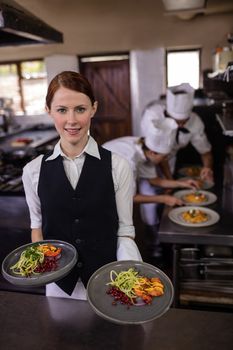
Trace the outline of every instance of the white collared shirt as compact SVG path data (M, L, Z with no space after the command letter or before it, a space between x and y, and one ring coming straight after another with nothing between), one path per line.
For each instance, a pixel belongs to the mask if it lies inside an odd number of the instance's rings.
M127 161L123 158L115 154L112 154L112 172L119 223L117 246L117 260L130 260L143 261L135 241L130 238L135 238L135 230L132 219L133 209L133 178L132 171ZM41 164L43 155L40 155L25 166L23 170L23 174L22 178L24 186L27 204L29 208L31 224L31 228L41 228L42 224L42 220L40 200L38 194L38 186ZM100 156L97 144L94 139L90 136L87 144L81 154L72 160L63 153L60 146L60 142L57 143L51 156L46 159L47 162L61 155L63 158L63 163L65 172L73 188L75 188L79 179L85 159L86 153L100 159ZM67 294L54 283L46 285L46 296L52 296L76 299L86 299L86 291L81 281L79 279L71 296Z
M118 236L131 236L133 239L135 235L135 231L132 220L133 204L133 185L132 172L128 163L125 159L116 154L112 154L112 173L116 198L116 202L119 220L119 225ZM38 186L41 163L43 156L42 154L27 164L24 168L22 178L24 186L26 198L30 213L31 228L41 228L42 222L40 200L38 194ZM64 168L67 176L73 188L75 189L80 176L85 159L85 154L87 153L95 157L100 159L100 156L97 144L93 138L89 137L88 143L80 155L78 155L75 159L71 159L62 152L60 145L60 141L57 143L51 156L47 158L46 162L54 159L60 155L63 157Z
M176 154L178 150L187 146L189 142L190 142L197 151L200 154L204 154L210 151L211 151L211 146L207 138L204 128L204 124L199 116L195 113L191 112L189 119L188 119L184 125L184 129L185 128L190 132L188 133L182 133L182 131L179 135L179 144L175 143L174 149L171 152Z

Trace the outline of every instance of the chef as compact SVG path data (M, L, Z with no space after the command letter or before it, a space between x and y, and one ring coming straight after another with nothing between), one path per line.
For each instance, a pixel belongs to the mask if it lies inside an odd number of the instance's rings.
M201 178L208 181L213 182L213 160L211 150L211 146L206 136L203 123L199 116L196 113L192 112L194 95L194 90L188 83L184 83L177 86L171 87L167 89L166 102L165 104L155 103L148 107L143 114L141 122L141 133L144 137L152 126L153 127L155 120L162 118L172 118L177 124L178 128L174 145L168 158L168 162L163 162L163 170L166 177L172 178L175 166L177 152L191 143L200 155L202 161Z
M154 256L158 255L158 249L157 228L158 220L156 208L158 203L166 204L170 206L181 205L182 201L171 195L156 193L155 189L158 188L196 188L198 185L196 181L190 180L172 180L159 177L157 174L155 165L159 164L164 160L173 148L177 131L177 123L171 118L161 118L153 122L153 128L150 128L145 138L131 136L114 139L103 144L103 147L125 158L129 163L133 171L134 179L134 203L140 203L142 219L146 225L150 250L149 254ZM139 194L137 187L140 182L144 182L144 188ZM146 207L146 212L144 209L144 204Z

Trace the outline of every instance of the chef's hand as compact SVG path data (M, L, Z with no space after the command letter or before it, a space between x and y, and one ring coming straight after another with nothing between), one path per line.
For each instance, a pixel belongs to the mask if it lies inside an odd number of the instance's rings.
M211 168L207 167L203 167L201 170L200 175L201 180L205 180L209 182L214 182L213 176L213 172Z
M164 188L164 193L167 194L171 194L173 191L174 190L170 188L166 188L165 190Z
M177 183L178 187L190 188L196 190L196 189L200 189L200 181L192 179L189 179L185 180L177 180Z
M170 195L161 195L163 203L169 206L172 206L179 205L179 206L183 204L183 201L180 199Z

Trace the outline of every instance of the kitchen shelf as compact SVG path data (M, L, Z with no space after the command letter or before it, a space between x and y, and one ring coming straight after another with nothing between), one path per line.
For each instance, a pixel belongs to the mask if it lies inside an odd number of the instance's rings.
M229 136L233 136L233 114L232 117L228 117L218 114L216 114L216 117L222 129L224 135Z

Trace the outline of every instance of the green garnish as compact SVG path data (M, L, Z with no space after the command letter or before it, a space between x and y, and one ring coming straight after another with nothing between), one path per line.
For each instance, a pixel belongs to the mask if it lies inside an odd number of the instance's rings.
M42 264L44 260L44 253L37 249L38 245L34 245L34 246L29 247L22 252L19 259L16 264L10 267L11 270L16 274L26 277L32 274L36 274L36 272L35 271L39 264Z

